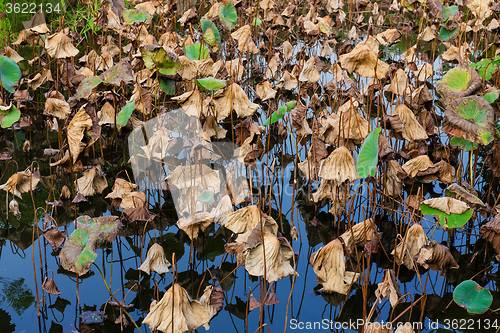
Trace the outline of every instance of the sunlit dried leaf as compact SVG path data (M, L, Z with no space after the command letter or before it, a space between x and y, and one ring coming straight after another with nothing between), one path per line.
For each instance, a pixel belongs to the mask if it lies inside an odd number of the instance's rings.
M246 244L247 252L245 260L245 267L248 273L254 276L264 276L268 282L273 282L290 275L299 276L291 266L290 261L294 255L293 250L279 240L276 235L266 230L262 234L260 228L255 228L248 237Z
M351 154L347 148L343 147L340 147L336 149L324 160L321 163L319 171L319 177L329 180L333 180L339 184L344 182L348 179L351 183L359 178L356 169L353 158Z
M390 303L393 308L397 305L399 300L403 296L399 289L398 280L395 273L393 269L385 270L383 279L381 283L378 283L378 287L375 293L376 297L379 297L379 295L388 299L389 299ZM379 301L382 302L382 300Z
M154 243L149 249L147 253L146 258L138 269L144 272L149 275L151 274L151 271L161 274L168 273L171 265L165 257L164 249L160 244Z
M403 239L398 243L396 247L391 253L394 257L397 264L404 264L407 268L412 270L416 270L414 259L415 257L422 247L429 244L428 238L424 230L421 225L417 224L413 224L407 231Z
M347 295L353 283L359 278L360 274L349 271L345 271L345 263L344 250L342 244L339 239L333 240L313 254L310 259L311 264L317 277L316 281L323 286L322 290L326 292L336 292L342 294Z
M83 176L77 179L75 183L77 188L79 192L86 197L91 196L102 193L103 190L108 186L107 181L102 170L100 165L91 168L85 171Z
M0 189L11 193L16 196L22 199L22 193L26 193L32 191L34 191L37 185L41 178L39 171L36 171L32 174L29 167L24 171L15 173L7 180L5 184L0 185Z
M167 333L181 333L187 331L191 332L209 322L211 318L205 307L198 300L191 300L187 291L175 282L165 293L162 299L158 302L150 306L150 311L143 321L143 323L148 325L152 328Z
M45 41L45 48L47 52L50 57L58 59L75 57L79 51L73 45L70 38L62 31L58 33L47 37Z
M402 167L405 172L412 177L416 176L418 172L427 170L429 168L434 166L428 155L421 155L405 163Z

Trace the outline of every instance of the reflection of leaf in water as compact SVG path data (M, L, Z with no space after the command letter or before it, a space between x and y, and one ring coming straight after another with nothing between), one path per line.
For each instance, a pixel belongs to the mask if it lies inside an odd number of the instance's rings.
M236 304L227 304L225 308L225 310L229 312L239 318L243 320L246 318L246 303L242 301L239 297L236 296Z
M236 268L237 264L228 262L223 262L220 268L220 270L218 269L212 268L211 271L212 275L217 277L218 281L222 281L220 285L221 288L225 291L229 291L231 288L237 277L235 275L232 271Z
M11 333L15 331L15 326L17 326L13 323L11 323L11 317L5 310L1 309L0 309L0 331L4 333Z
M21 278L11 281L9 279L1 278L0 277L0 281L3 285L1 290L0 301L0 305L6 304L14 309L14 310L19 316L28 308L34 303L35 299L31 291L26 284L24 284L25 279Z
M65 299L58 296L55 302L49 306L47 307L52 309L53 308L57 310L62 313L64 313L66 306L71 304L71 302Z

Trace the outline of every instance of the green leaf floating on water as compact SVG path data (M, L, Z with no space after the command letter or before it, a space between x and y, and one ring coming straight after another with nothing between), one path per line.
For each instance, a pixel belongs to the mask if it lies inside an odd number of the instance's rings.
M360 150L357 160L356 166L357 172L360 178L365 178L369 176L375 176L376 172L376 168L378 161L378 141L381 130L381 128L379 127L370 132L366 138Z
M116 237L123 226L117 216L107 216L96 218L91 218L88 216L81 216L76 221L77 228L67 239L59 255L61 260L61 264L64 269L75 273L79 275L83 275L88 272L92 264L97 257L96 248L105 242L112 242Z
M295 101L290 101L282 106L276 111L272 113L271 117L266 120L263 125L266 126L275 123L282 118L283 118L286 113L287 112L291 111L296 106L297 102Z
M450 103L445 111L445 115L442 124L442 128L445 133L451 135L476 143L486 145L490 143L493 139L495 117L493 108L485 99L478 96L469 96L454 100Z
M198 86L204 89L213 90L217 90L222 88L226 86L226 80L221 80L213 78L205 78L201 79L197 79L195 82Z
M230 2L225 5L221 5L219 8L219 17L222 23L226 29L231 30L235 27L236 24L238 19L236 11L232 2Z
M475 281L467 280L462 282L454 289L453 294L453 299L457 305L467 310L468 314L482 314L488 310L492 303L493 297L489 290L480 286Z
M148 18L152 17L146 10L142 9L131 9L123 11L123 18L125 22L129 24L145 22Z
M175 75L177 70L180 66L179 60L176 54L172 52L166 51L163 47L156 45L150 45L143 45L140 49L143 59L145 66L149 69L157 69L161 74L168 75Z
M219 32L217 28L214 23L210 20L204 19L202 18L200 21L203 34L202 36L205 42L211 46L214 47L218 45L221 41L221 37Z
M458 137L454 136L456 137L452 137L450 141L450 145L453 147L459 147L465 151L471 151L472 149L476 149L478 145L477 143L472 143L471 141Z
M464 226L472 216L473 210L465 202L448 197L444 197L440 198L436 198L424 200L421 205L421 212L426 215L431 215L438 216L440 225L446 228L458 228Z
M11 106L5 107L0 106L0 117L1 127L3 128L7 128L11 126L20 119L21 114L19 110L13 105L9 105Z
M122 126L126 126L127 123L131 116L135 106L135 99L132 101L127 103L122 109L117 116L116 120L116 124L119 130Z
M184 50L185 56L189 58L191 60L203 60L209 58L210 54L210 52L208 48L204 45L200 43L195 43L193 44L184 46Z
M9 93L14 93L13 85L17 83L21 78L21 71L19 67L14 60L0 54L0 74L1 84Z

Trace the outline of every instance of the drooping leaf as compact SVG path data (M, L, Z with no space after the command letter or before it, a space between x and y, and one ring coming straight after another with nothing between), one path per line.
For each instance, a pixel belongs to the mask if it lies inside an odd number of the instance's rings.
M436 90L443 99L445 104L447 104L459 98L468 96L473 94L476 90L480 88L482 84L482 80L474 69L466 63L463 63L448 71L443 77L443 78L436 83Z
M210 52L208 48L204 45L200 43L195 43L193 44L184 46L184 52L186 56L187 57L191 60L201 60L209 58L210 54Z
M128 9L130 10L125 10L123 13L123 18L126 23L130 24L144 22L149 18L152 16L145 10L143 9Z
M461 307L467 310L468 314L482 314L488 310L492 303L493 297L488 289L484 288L479 285L474 281L470 280L467 280L462 282L454 289L453 294L453 301Z
M97 256L95 248L96 239L91 236L90 232L86 229L76 229L67 239L63 248L60 253L61 263L64 269L71 271L80 275L87 273Z
M82 81L78 87L76 94L77 99L87 98L98 85L103 82L103 80L97 76L93 76L93 77L86 78Z
M464 150L465 151L471 151L472 149L476 149L478 145L477 143L472 143L471 141L458 137L454 136L456 137L452 137L450 141L450 145L453 147L457 146Z
M464 202L448 197L438 198L424 200L420 207L422 213L426 215L433 215L439 217L439 222L443 227L450 228L458 228L465 225L471 217L473 213L473 209L470 209Z
M439 31L439 35L441 38L441 39L445 41L452 38L452 37L458 33L458 28L452 29L454 30L449 30L444 27L441 27Z
M127 123L131 116L135 106L135 99L130 102L129 102L125 105L117 116L116 120L116 124L119 130L122 126L126 126Z
M369 176L375 176L376 172L376 168L378 161L378 141L381 130L381 128L379 127L370 132L366 138L360 150L357 161L356 166L357 171L360 178L365 178Z
M0 54L0 74L1 84L5 89L11 93L14 93L13 85L17 83L21 77L21 71L19 67L14 60Z
M232 2L229 2L225 5L221 5L219 8L219 17L222 23L226 29L231 30L235 27L236 24L238 19L236 11Z
M94 76L83 79L77 89L76 97L79 99L85 99L89 97L92 92L110 90L121 85L121 83L129 83L134 81L135 79L130 63L126 60L122 60L122 61L113 66L98 76Z
M11 126L20 119L21 114L19 110L13 105L10 105L8 108L0 107L0 115L1 127L3 128L7 128Z
M495 119L494 111L490 104L484 99L478 96L469 96L454 100L446 107L442 128L445 133L459 137L472 142L487 145L493 140L493 135Z
M213 47L217 46L221 41L220 33L214 23L210 20L204 19L202 18L200 22L201 22L201 26L203 33L203 38L206 43Z
M290 101L285 104L272 113L271 117L266 120L263 125L266 126L275 123L282 118L283 118L286 113L287 112L291 111L296 106L297 102L295 101Z
M176 75L176 69L181 66L177 55L170 51L166 51L163 47L155 45L143 45L140 49L143 59L145 66L149 69L158 69L159 73L166 75Z
M195 82L200 88L204 89L213 90L217 90L225 87L226 85L226 80L221 80L213 78L203 78L201 79L197 79Z
M489 102L491 104L492 104L497 100L500 95L500 91L498 90L494 90L482 96L482 98L483 98Z
M175 81L168 79L164 77L159 77L159 83L160 87L164 93L165 92L168 95L175 95L176 91Z
M453 16L455 15L458 10L458 6L444 6L443 9L443 15L442 22L445 23Z

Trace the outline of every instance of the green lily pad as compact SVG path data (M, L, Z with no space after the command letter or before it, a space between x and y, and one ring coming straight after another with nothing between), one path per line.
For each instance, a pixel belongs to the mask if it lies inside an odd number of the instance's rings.
M500 91L498 90L494 90L482 96L482 98L483 98L489 102L491 104L495 102L498 98L500 95Z
M19 81L21 77L21 71L19 67L14 60L0 54L0 74L1 84L9 93L14 93L13 85Z
M465 151L471 151L472 149L476 149L478 146L478 144L462 138L460 137L455 137L457 136L453 137L452 137L450 141L450 144L453 148L458 147Z
M116 118L116 124L119 130L121 127L126 126L127 123L131 116L135 106L135 99L132 101L127 103L122 109L119 113Z
M176 91L175 81L168 79L164 77L159 77L159 83L160 87L164 93L165 92L168 95L175 95Z
M487 145L493 140L493 136L495 123L495 118L494 111L490 104L484 99L478 96L469 96L454 100L450 103L445 111L445 115L443 120L442 127L443 131L447 134L459 137L463 139L468 140L474 143Z
M59 254L63 268L69 271L82 275L88 272L97 255L95 251L96 244L96 240L87 229L77 229L67 238L64 246Z
M224 27L229 30L232 30L235 26L238 20L237 13L232 2L229 2L225 5L221 5L219 8L219 17Z
M184 50L185 56L189 58L191 60L201 60L209 58L210 54L210 52L208 48L204 45L200 43L195 43L193 44L184 46Z
M202 37L206 43L213 47L217 46L221 41L221 37L219 32L217 28L214 23L210 20L204 19L202 18L200 22L201 22L201 26L203 33Z
M123 18L125 22L129 24L145 22L148 19L152 17L146 10L142 9L131 9L123 11Z
M380 126L370 132L364 141L359 153L357 160L356 166L357 172L360 178L365 178L369 176L369 175L373 177L376 175L376 168L378 161L378 141L381 130Z
M158 69L159 73L166 75L175 75L177 70L180 66L179 60L176 54L172 52L166 51L163 47L156 45L150 45L143 45L140 49L143 59L145 66L149 69Z
M205 78L201 79L197 79L195 82L200 88L204 89L213 90L217 90L222 88L226 86L226 80L221 80L213 78Z
M456 99L468 96L472 94L481 87L482 81L476 71L467 63L463 63L448 71L443 77L443 78L436 83L436 91L443 97L445 105Z
M272 113L271 117L266 120L263 125L266 126L275 123L282 118L283 118L286 113L287 112L291 111L296 106L297 102L295 101L290 101L282 106Z
M489 290L480 286L474 281L470 280L466 280L461 283L454 289L453 294L453 299L457 305L467 310L468 314L482 314L488 310L492 303L493 297Z
M20 119L21 114L19 110L13 105L12 104L8 107L0 107L0 117L1 127L3 128L7 128L11 126Z
M458 228L465 225L471 217L473 213L473 209L471 209L464 202L448 197L438 198L424 200L420 207L422 213L426 215L431 215L438 216L440 225L447 228Z

